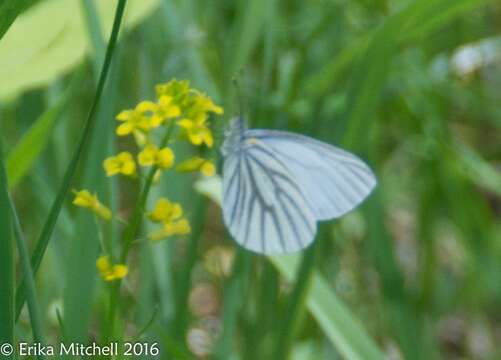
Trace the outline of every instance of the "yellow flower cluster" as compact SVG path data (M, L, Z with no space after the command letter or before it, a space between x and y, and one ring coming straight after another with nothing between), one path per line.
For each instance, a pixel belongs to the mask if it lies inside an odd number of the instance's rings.
M138 157L138 161L141 166L156 166L160 169L167 169L173 166L174 160L174 153L170 148L166 147L160 149L155 145L149 144L139 153Z
M128 273L128 267L123 264L112 264L110 260L109 256L105 255L98 258L96 262L96 266L103 280L108 281L112 281L124 278Z
M75 197L72 203L77 206L90 209L93 212L98 216L105 220L109 220L112 218L112 214L109 208L103 205L98 199L96 194L92 194L87 190L82 190L78 191L74 191Z
M116 174L121 174L129 176L136 174L136 165L132 156L129 152L122 152L115 156L110 157L105 160L103 165L107 176L112 176Z
M173 166L175 159L174 153L169 147L157 148L152 139L152 130L173 122L181 129L183 137L196 146L204 144L208 147L212 147L214 142L208 121L210 113L223 114L223 109L213 103L211 99L202 93L190 87L188 81L173 80L167 83L156 86L157 102L142 101L133 109L126 110L119 113L116 118L121 123L116 129L116 135L121 136L133 135L137 143L144 148L138 153L137 162L141 167L154 166L161 170L166 170ZM107 158L103 164L107 176L113 176L119 174L130 176L136 176L136 162L133 155L128 152L122 152L117 155ZM207 176L212 176L215 172L215 165L209 160L205 160L197 157L187 160L192 166L184 166L178 167L179 171L200 171ZM193 166L195 163L201 166Z
M191 230L188 220L183 217L183 211L181 205L178 203L172 203L167 198L161 197L156 203L153 210L148 215L149 219L153 222L162 224L162 228L150 234L150 239L155 240L160 240L167 237L175 235L183 235L188 234Z
M104 159L103 166L106 176L122 175L131 178L142 179L138 174L140 168L151 167L155 170L154 182L158 179L162 172L174 167L176 160L173 150L169 146L172 142L171 135L178 129L178 139L189 141L192 145L212 147L214 142L209 122L210 114L223 114L223 109L215 104L208 96L190 87L189 81L174 80L156 86L156 101L142 101L132 109L122 111L115 117L119 124L114 132L118 137L133 135L139 148L136 154L124 151ZM157 240L176 235L185 235L191 231L189 222L183 215L183 211L180 204L171 202L165 198L160 198L147 218L162 225L160 229L149 235L150 239ZM88 190L75 191L74 205L89 209L101 218L109 220L113 217L112 212L98 200L97 196ZM174 168L179 172L200 172L206 176L214 176L216 167L211 160L196 156L182 161ZM104 280L109 281L124 278L127 274L127 267L121 264L115 265L111 263L108 254L99 258L96 265Z
M205 144L209 147L213 147L213 138L212 133L208 125L208 113L223 114L223 109L213 103L211 99L198 91L190 88L188 81L174 81L156 86L157 96L161 97L166 96L171 96L175 99L174 101L181 109L182 116L176 123L184 130L187 137L192 144L197 145Z

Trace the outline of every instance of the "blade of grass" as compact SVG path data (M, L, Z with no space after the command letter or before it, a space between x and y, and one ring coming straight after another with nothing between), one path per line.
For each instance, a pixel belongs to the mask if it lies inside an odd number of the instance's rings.
M3 159L2 146L0 142L0 344L8 343L14 346L14 309L15 305L14 300L14 250L12 228L11 210L9 206L9 200L7 179ZM10 356L6 358L15 358Z
M385 358L371 338L367 336L366 332L360 323L353 316L348 308L341 302L330 288L328 282L318 272L314 272L310 291L306 303L311 314L317 321L324 333L335 346L341 355L347 359L358 359L362 360L369 359L383 359ZM294 273L298 266L298 258L293 256L270 257L270 261L274 264L284 277L290 281L293 280Z
M314 269L315 250L317 242L316 242L306 250L302 258L301 264L298 268L294 287L290 296L285 310L285 314L279 330L277 344L275 351L275 358L289 358L292 343L297 325L308 291Z
M56 308L56 315L59 328L60 338L62 341L63 342L67 342L67 339L66 332L63 319L60 312L59 308Z
M474 9L475 8L494 1L492 0L439 0L441 1L413 2L408 6L415 9L408 12L410 21L406 25L406 31L397 31L395 35L398 41L398 45L403 46L410 44L419 39L423 39L439 29L456 17ZM305 88L314 97L323 96L337 81L340 76L362 55L366 52L371 41L382 28L387 25L383 24L382 27L363 35L359 38L351 42L333 61L328 63L319 70L311 75L307 78ZM396 14L389 17L386 21L391 20ZM364 57L370 61L371 57Z
M191 283L191 274L198 258L199 245L207 213L207 202L205 198L199 196L195 207L193 225L186 256L186 260L180 272L180 275L177 281L176 296L176 311L172 329L173 335L177 340L184 344L186 331L188 323L188 317L189 313L188 306L188 299Z
M32 258L32 267L35 275L39 267L55 226L60 211L67 194L68 194L78 163L83 153L95 123L95 116L100 100L102 94L116 44L121 22L126 4L126 0L119 0L116 10L111 36L107 48L105 60L101 72L94 99L81 136L71 161L65 173L62 184L38 239ZM17 303L16 309L19 316L26 297L25 290L24 279L19 287L16 295Z
M67 341L88 343L88 330L92 315L96 274L95 263L99 250L98 232L101 231L105 234L111 234L111 222L105 222L97 223L92 215L85 212L77 212L75 219L75 234L72 245L66 253L66 270L65 285L63 293L64 309ZM108 199L108 179L103 175L102 160L109 155L108 150L114 140L113 131L114 123L109 120L113 118L112 110L115 99L117 78L117 71L116 60L120 55L120 48L115 49L114 62L104 91L106 95L106 101L102 103L96 115L97 122L93 133L102 135L92 137L89 142L88 150L81 161L84 170L82 174L81 188L87 188L97 192L101 198ZM99 78L100 65L104 59L105 43L99 25L99 19L93 0L82 0L85 17L88 36L94 50L93 72L97 84Z
M182 343L180 343L169 334L165 330L165 328L161 326L155 325L154 330L158 335L165 347L165 351L172 357L161 357L164 358L171 359L187 360L192 359L193 355L183 347Z
M439 1L431 2L430 6L426 10L416 14L416 15L409 24L408 31L401 31L401 43L411 43L417 40L422 39L430 35L435 31L442 27L456 17L469 12L478 7L494 2L494 0L443 0Z
M38 304L36 287L30 262L29 253L25 237L24 236L18 215L13 202L9 196L9 201L13 220L14 230L19 255L23 274L26 284L27 301L34 343L46 344L44 337L44 333L42 323L40 316L40 309ZM45 359L40 353L37 357L39 359Z
M224 298L223 302L224 306L222 324L222 333L216 346L215 355L216 359L226 359L231 358L233 341L236 337L237 329L237 321L239 312L245 302L244 290L246 289L245 281L250 271L250 263L251 257L249 253L244 250L239 248L235 261L231 279L226 286L224 292Z
M418 359L420 354L424 354L429 350L423 348L422 338L427 334L423 334L422 323L411 302L404 288L404 280L396 261L393 248L394 240L384 225L383 214L384 212L381 191L377 189L368 200L365 209L367 211L368 227L367 233L369 234L366 245L366 251L372 259L375 267L379 274L381 281L382 292L387 299L384 310L393 334L398 340L400 346L405 358L412 359Z
M344 134L344 143L350 146L359 143L364 143L359 139L367 133L361 129L366 125L366 120L371 118L371 114L377 106L391 65L391 61L395 54L399 44L413 38L406 38L400 30L407 29L423 28L423 18L427 21L428 27L419 33L423 35L440 26L457 14L460 10L465 11L470 9L472 5L477 5L483 2L468 0L459 1L443 0L421 2L413 2L397 13L387 18L383 24L372 37L366 52L364 56L355 69L355 75L352 80L348 97L351 101L348 105L347 111L341 122L338 132ZM440 14L439 21L433 21Z
M455 147L457 154L454 164L458 164L458 172L462 173L466 177L467 177L474 183L500 196L501 196L501 173L472 148L464 144L456 142Z
M0 6L0 40L18 16L32 5L39 0L24 0L8 1L8 0L2 2Z
M374 33L364 56L357 64L348 94L349 104L336 132L344 135L344 143L351 147L369 143L364 138L370 132L375 121L367 122L373 117L372 113L377 109L385 85L389 76L390 68L399 46L410 41L401 30L423 26L423 21L431 25L425 31L429 31L443 25L458 13L458 9L464 11L471 8L464 5L470 2L473 6L482 2L461 1L462 6L455 8L458 3L447 0L435 0L437 1L413 2L397 13L387 18L383 25ZM434 350L428 346L425 314L421 314L411 301L403 286L403 277L395 261L392 247L393 239L384 225L380 215L384 212L384 203L376 195L369 201L372 207L368 218L370 239L368 246L376 264L376 268L381 275L385 296L395 299L385 307L394 336L399 340L399 344L405 357L411 359L430 355ZM436 16L440 16L440 21L432 22ZM413 323L413 327L407 326L409 322ZM441 16L446 11L448 16Z
M420 11L426 6L426 2L415 2L408 6L398 13L389 17L372 38L369 46L364 57L358 66L349 91L348 99L352 99L348 105L347 114L343 117L344 121L340 121L340 128L337 133L343 134L345 144L352 146L358 142L360 134L360 128L366 119L369 119L372 112L379 99L382 87L385 82L392 58L397 47L397 38L400 34L399 29L404 28L411 16ZM367 132L361 132L365 135Z
M51 132L56 122L74 91L79 84L82 78L82 72L78 71L72 79L68 87L62 97L58 99L55 103L40 116L11 151L9 153L7 157L6 163L9 185L12 190L22 179L26 175L47 145L50 139Z

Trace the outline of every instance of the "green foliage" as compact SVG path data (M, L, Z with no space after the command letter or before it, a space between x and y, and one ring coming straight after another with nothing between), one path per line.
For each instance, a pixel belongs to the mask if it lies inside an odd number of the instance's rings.
M25 15L17 20L13 31L9 31L0 42L0 76L3 80L0 90L0 98L5 99L12 98L27 90L40 87L46 86L78 65L89 52L92 43L87 39L85 18L78 1L46 0L28 10ZM132 2L130 15L125 18L125 28L133 27L153 10L158 4L158 0L145 0L138 2ZM108 34L112 24L115 3L106 1L96 3L101 16L99 23ZM6 4L25 3L29 1L6 1Z
M0 40L18 16L30 6L38 0L22 0L18 1L2 0L0 3Z
M7 178L3 158L3 151L0 141L0 240L0 333L0 344L8 343L13 344L14 338L14 259L14 252L11 210L9 204L9 200Z
M366 1L248 1L158 0L128 2L122 31L113 59L105 56L113 21L115 2L44 0L23 12L32 1L0 1L0 90L0 140L4 145L9 186L19 221L12 222L5 177L0 177L0 342L11 340L15 331L20 340L103 342L115 339L161 344L161 358L267 359L290 355L290 359L373 359L399 356L406 359L453 358L499 358L497 327L501 302L500 150L499 72L500 43L497 26L501 13L498 3L486 0ZM172 79L186 79L225 107L225 120L214 125L215 148L198 152L177 143L172 146L177 159L200 156L218 159L225 121L239 112L239 96L250 126L293 130L355 151L375 169L379 186L365 204L345 217L321 224L313 251L289 257L260 257L237 248L226 232L219 213L220 185L216 177L197 184L193 175L167 172L144 199L137 182L127 179L106 179L102 166L103 157L136 147L132 141L114 138L115 114L153 96L154 85ZM192 228L191 235L155 243L144 240L152 228L140 215L153 207L152 198L161 196L182 203ZM100 228L91 216L70 206L69 189L86 187L97 191L101 199L129 223L112 222ZM118 259L125 228L129 274L119 285L103 283L94 268L102 236ZM13 329L13 275L21 286L16 306L20 317ZM19 256L14 256L12 225L16 225ZM108 82L104 84L103 62L111 67ZM35 279L22 279L33 267ZM237 78L240 96L230 80ZM20 311L26 297L28 314Z
M63 98L47 110L40 116L9 153L6 166L10 186L15 187L18 183L34 164L40 154L44 149L50 139L50 134L53 129L56 120L62 109L66 103Z

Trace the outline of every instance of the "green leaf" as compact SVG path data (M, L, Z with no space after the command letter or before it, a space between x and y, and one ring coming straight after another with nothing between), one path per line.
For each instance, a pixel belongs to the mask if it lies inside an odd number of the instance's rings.
M368 335L363 327L350 311L337 297L321 274L315 271L312 276L312 282L310 291L307 296L306 303L309 311L316 320L326 335L344 357L348 359L384 359L383 355L374 342ZM269 259L286 279L292 282L299 262L298 256L270 256ZM221 206L221 180L218 176L198 181L195 186L198 191L205 195L207 195Z
M308 309L326 335L336 347L339 352L347 359L384 359L383 355L371 338L367 334L365 330L358 320L353 316L348 308L339 300L326 281L318 272L315 272L312 278L312 282L310 291L306 300ZM275 256L269 259L274 264L284 277L292 282L299 262L299 256Z
M83 60L93 47L87 36L86 23L78 1L54 0L46 0L34 6L19 18L0 43L0 76L2 83L0 90L0 99L14 97L27 90L43 86L67 73ZM132 1L124 20L124 28L132 28L153 11L158 6L159 0ZM100 1L96 3L101 22L103 33L109 34L112 25L115 2L111 1Z
M0 344L9 343L14 344L14 248L13 243L12 222L8 191L7 177L5 171L1 146L0 143Z
M406 27L409 21L422 12L427 10L430 2L422 2L418 1L411 4L399 12L387 18L383 25L378 29L370 41L369 46L362 60L356 68L348 97L351 101L348 107L347 114L343 118L345 122L340 124L345 128L339 132L345 135L344 142L351 146L358 143L359 137L365 135L366 131L361 131L361 126L367 126L367 120L371 118L371 114L379 101L381 90L386 81L392 58L396 51L401 29Z
M65 97L46 110L35 122L11 151L8 155L6 163L9 185L13 188L15 187L32 166L51 138L50 135L54 125L65 103Z
M355 83L364 83L365 76L370 77L374 72L384 79L384 72L378 73L373 67L381 68L378 57L370 58L377 51L378 46L382 46L381 53L388 50L388 46L397 42L401 46L405 46L429 36L456 17L494 0L439 0L431 1L413 2L401 11L388 17L382 26L371 32L365 34L353 41L338 56L307 78L306 85L306 90L314 96L321 96L333 86L341 75L365 52L364 61L355 72ZM387 66L389 62L383 62L383 66ZM392 51L387 53L391 58ZM400 26L404 26L405 30L401 30ZM367 49L371 46L372 50Z
M18 252L23 273L26 284L27 301L30 319L33 335L33 342L38 343L45 344L43 326L40 314L40 308L38 304L36 288L32 270L28 248L26 240L22 231L20 221L14 204L11 198L9 198L10 207L13 220L14 230ZM41 359L45 358L41 354L36 358Z
M457 144L458 158L457 164L460 172L467 177L475 184L491 191L501 197L501 173L492 165L473 149L465 145Z
M0 40L7 31L18 16L30 6L38 0L5 0L0 3Z

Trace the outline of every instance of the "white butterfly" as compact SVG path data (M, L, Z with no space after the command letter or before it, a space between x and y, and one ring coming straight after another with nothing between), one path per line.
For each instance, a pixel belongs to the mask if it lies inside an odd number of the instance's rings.
M223 219L230 233L237 242L246 249L263 254L282 254L296 252L311 244L316 234L317 221L340 217L351 210L363 201L376 185L376 179L370 168L356 156L333 146L305 136L283 131L247 129L242 118L237 118L232 120L221 149L224 158L223 173Z

